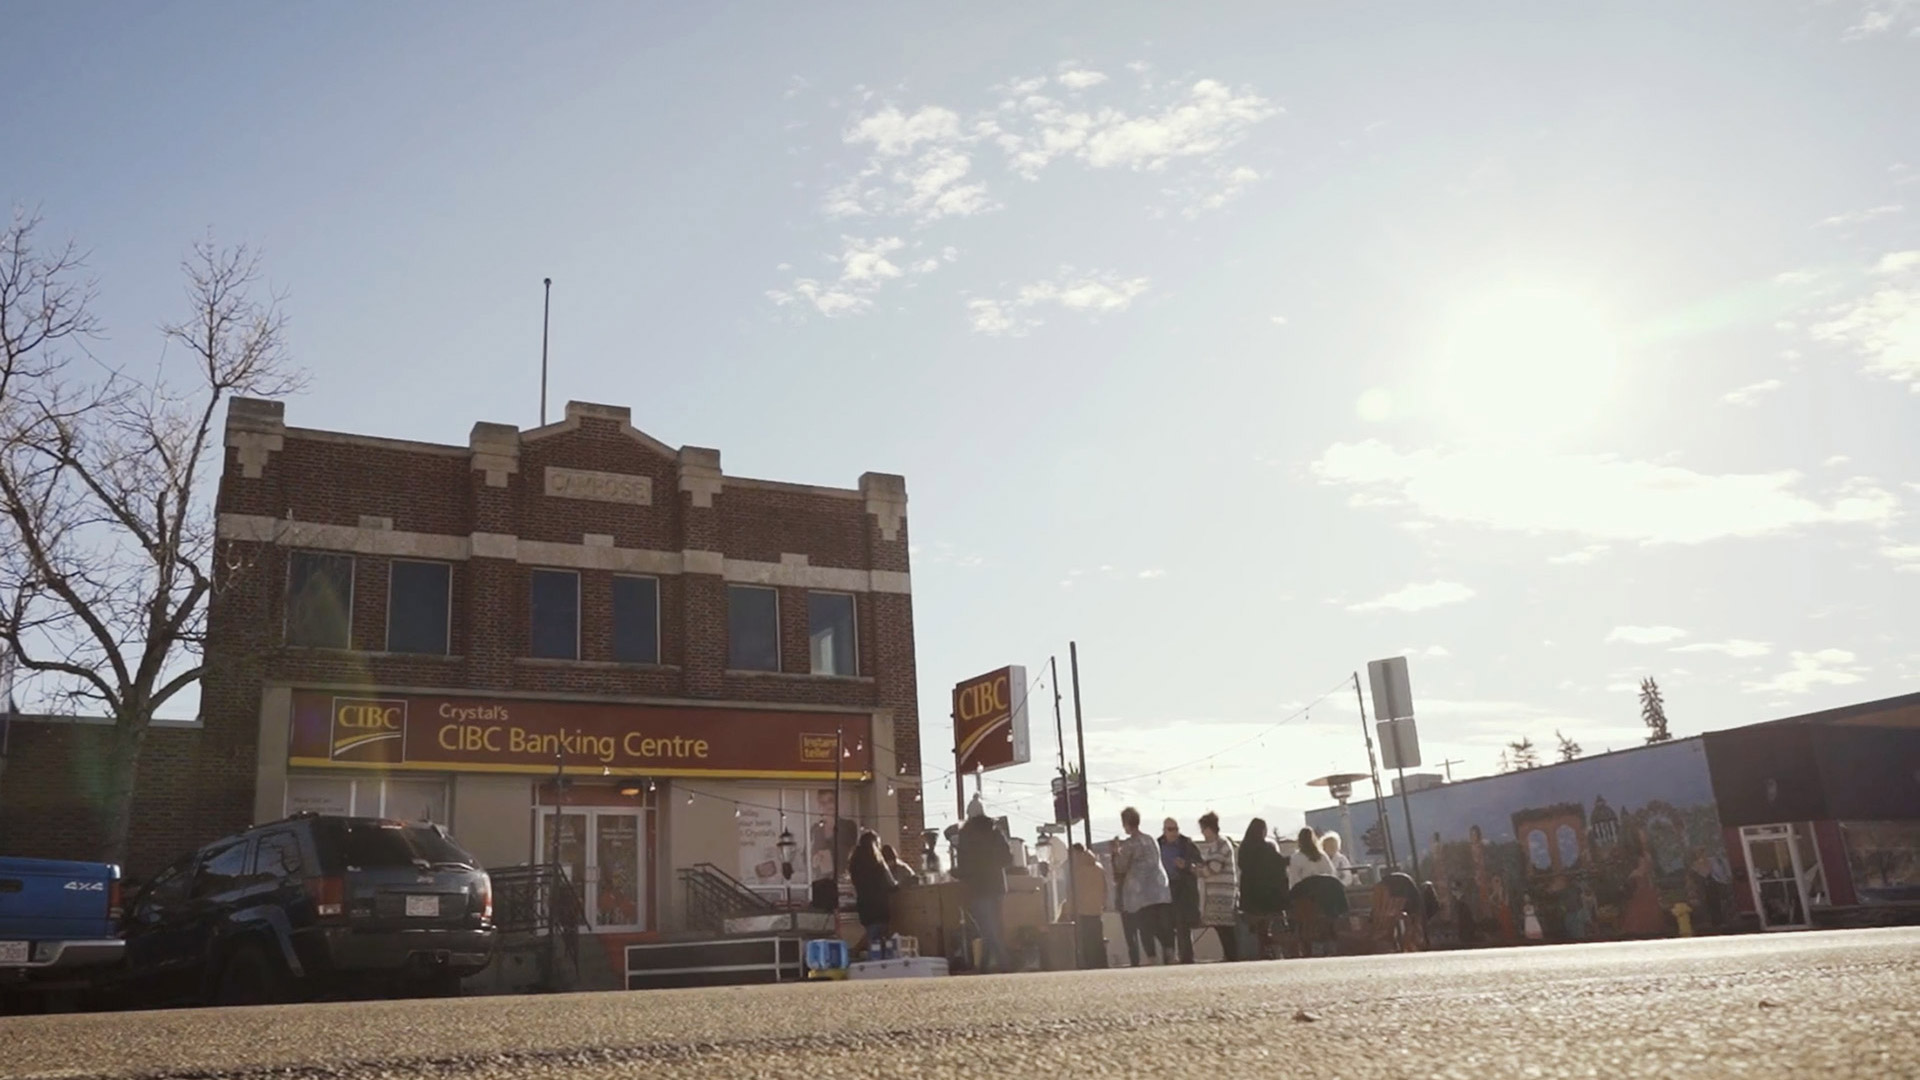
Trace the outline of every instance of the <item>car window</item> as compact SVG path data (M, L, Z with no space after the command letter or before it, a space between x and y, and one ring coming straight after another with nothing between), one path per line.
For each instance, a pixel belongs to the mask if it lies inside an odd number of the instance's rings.
M364 869L407 867L419 863L476 865L473 857L432 827L368 822L351 822L346 825L344 856L349 867Z
M283 880L300 876L304 868L299 839L291 832L274 832L259 837L255 847L254 870L255 876L269 880Z
M238 885L247 872L248 845L244 840L209 853L200 866L194 878L193 895L198 898L226 891Z
M191 878L190 872L195 858L189 857L179 861L157 874L148 883L140 895L137 906L144 908L163 906L185 898Z

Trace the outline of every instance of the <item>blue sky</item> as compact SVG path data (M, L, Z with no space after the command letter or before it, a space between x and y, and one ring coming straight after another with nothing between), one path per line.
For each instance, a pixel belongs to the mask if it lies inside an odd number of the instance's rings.
M1407 652L1428 758L1484 773L1509 738L1566 733L1594 751L1639 739L1634 682L1657 676L1679 735L1911 690L1920 674L1920 394L1920 5L1908 0L1774 3L1261 5L1197 13L1154 5L823 5L18 3L7 6L11 91L0 103L0 190L91 250L110 357L137 366L159 358L158 324L179 311L178 257L205 232L262 248L314 386L289 406L294 424L460 443L475 420L536 424L541 277L555 278L552 397L624 404L662 440L720 447L729 473L849 486L866 469L908 476L925 742L939 748L951 683L1007 662L1031 668L1080 641L1094 781L1185 768L1095 789L1102 829L1123 800L1151 813L1298 816L1310 776L1365 765L1347 674L1374 658ZM988 801L1026 821L1043 812L1040 763L988 779Z

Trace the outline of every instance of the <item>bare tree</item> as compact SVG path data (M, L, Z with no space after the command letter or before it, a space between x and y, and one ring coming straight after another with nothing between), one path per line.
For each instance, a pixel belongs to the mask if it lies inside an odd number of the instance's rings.
M1564 763L1574 761L1582 755L1583 749L1577 742L1566 736L1556 729L1555 735L1558 742L1558 748L1559 760Z
M1650 732L1645 742L1652 744L1671 740L1661 691L1652 677L1647 677L1641 682L1640 693L1641 715Z
M197 244L183 264L190 315L162 328L168 350L155 377L141 380L100 364L82 346L99 329L89 310L95 293L72 246L41 254L35 247L36 218L17 213L0 242L0 341L6 367L0 371L0 643L54 707L112 718L101 858L124 863L141 746L155 713L205 674L205 620L209 601L241 568L216 565L212 488L217 479L218 415L229 397L281 397L298 389L303 378L288 361L278 296L256 301L259 261L245 247L218 249L210 240ZM192 376L168 379L175 355L187 357Z

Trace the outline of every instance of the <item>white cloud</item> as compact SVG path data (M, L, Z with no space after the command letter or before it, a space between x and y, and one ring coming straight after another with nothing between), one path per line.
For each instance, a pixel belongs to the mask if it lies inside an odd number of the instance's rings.
M1668 626L1617 626L1605 637L1605 643L1622 643L1642 645L1652 645L1665 644L1687 636L1687 632L1679 628Z
M1081 90L1106 82L1108 77L1104 73L1084 69L1068 70L1057 77L1057 81L1062 85L1070 89Z
M1881 554L1895 564L1895 571L1902 573L1920 573L1920 544L1890 545L1881 548Z
M1898 499L1873 481L1856 478L1841 483L1825 500L1802 492L1797 472L1711 475L1676 466L1603 455L1521 455L1485 450L1403 452L1377 440L1332 445L1310 468L1322 482L1389 497L1424 518L1532 533L1565 532L1607 542L1698 543L1722 538L1757 536L1803 527L1839 524L1885 524L1897 514Z
M1155 114L1131 117L1112 109L1102 113L1097 129L1088 138L1081 156L1095 168L1120 167L1156 170L1174 158L1211 154L1241 140L1252 126L1272 116L1276 110L1269 101L1249 92L1238 93L1211 79L1196 82L1184 100Z
M1023 307L1051 301L1071 310L1100 312L1126 310L1134 299L1146 291L1149 283L1147 278L1120 279L1111 275L1099 276L1076 276L1070 272L1064 272L1059 280L1043 281L1023 286L1019 292L1019 302Z
M1593 544L1560 555L1548 557L1549 564L1563 565L1582 565L1589 564L1610 551L1609 546L1604 544Z
M1002 111L1016 114L996 139L1015 172L1032 180L1056 158L1071 157L1095 169L1160 170L1178 158L1208 158L1244 140L1253 126L1278 113L1278 107L1251 91L1236 91L1217 81L1206 78L1191 85L1177 100L1138 115L1118 108L1083 109L1036 93L1018 94L1003 103ZM1241 175L1237 182L1240 188L1258 178ZM1224 180L1239 170L1222 172Z
M1743 688L1749 693L1803 694L1819 686L1843 686L1861 682L1869 669L1858 664L1855 654L1846 650L1829 648L1812 652L1792 652L1789 657L1792 667L1764 681L1746 683Z
M1843 32L1843 40L1857 41L1904 29L1911 36L1920 36L1920 0L1867 0L1860 8L1859 18Z
M1288 321L1287 317L1283 315L1270 316L1270 322L1276 325L1287 325Z
M1826 227L1845 226L1866 223L1882 217L1897 215L1904 212L1905 206L1898 204L1887 204L1863 210L1834 215L1822 220L1820 224Z
M1824 466L1830 468L1837 468L1851 463L1851 458L1846 455L1832 455L1823 462Z
M1785 385L1778 379L1768 379L1738 388L1723 395L1722 401L1728 404L1743 406L1749 406L1755 404L1764 396L1779 390Z
M947 217L964 217L997 209L982 182L966 183L974 163L968 147L992 132L991 124L966 126L957 112L938 106L925 106L910 115L890 104L855 122L842 136L848 145L870 147L870 153L857 174L828 190L821 209L831 219L874 215L907 217L922 225Z
M992 335L1019 336L1042 321L1030 313L1041 305L1056 305L1071 311L1096 314L1124 311L1150 287L1148 278L1124 278L1112 273L1083 273L1066 266L1056 278L1022 285L1012 300L974 299L967 302L970 323L975 331Z
M1675 647L1669 651L1677 653L1714 653L1737 659L1749 659L1771 654L1771 647L1769 643L1740 639L1732 639L1719 642L1698 642Z
M999 301L988 299L974 299L968 301L966 307L969 323L973 331L993 336L1022 336L1038 322L1012 313Z
M1383 610L1406 612L1417 612L1466 601L1477 594L1471 587L1455 582L1438 581L1428 583L1412 584L1372 600L1348 605L1348 611L1367 612Z
M872 145L876 154L882 157L895 157L909 154L922 144L942 145L958 140L962 135L959 114L939 106L927 106L910 115L904 114L896 107L888 106L876 113L862 119L846 132L844 138L847 143Z
M1187 197L1188 204L1182 214L1191 220L1208 211L1219 209L1238 196L1249 186L1263 177L1258 171L1247 166L1220 169L1212 179L1212 183L1194 191Z
M1143 580L1150 580L1164 577L1166 573L1163 569L1154 568L1140 571L1137 576Z
M840 274L831 282L809 277L796 279L789 289L768 291L767 295L777 306L784 307L809 304L823 316L836 317L860 313L872 307L872 296L888 281L902 276L903 271L887 257L904 246L904 241L897 237L870 239L842 236L842 251L827 258L840 266Z
M1865 371L1907 385L1914 393L1920 393L1920 249L1888 254L1872 269L1866 293L1828 310L1829 319L1808 328L1814 339L1848 347L1865 361Z

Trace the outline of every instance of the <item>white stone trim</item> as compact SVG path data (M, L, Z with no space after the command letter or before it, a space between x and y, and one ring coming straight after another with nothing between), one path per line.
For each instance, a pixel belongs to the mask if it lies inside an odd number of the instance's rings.
M911 594L909 573L812 566L805 555L783 553L780 563L730 559L717 552L690 550L678 552L612 547L609 537L585 536L581 544L524 540L512 535L477 532L466 537L284 520L261 515L221 514L217 525L220 539L356 554L451 561L490 558L561 569L588 569L661 576L704 574L721 576L726 582L862 593Z
M692 574L720 575L724 573L726 561L720 553L707 551L687 550L681 553L683 573Z

